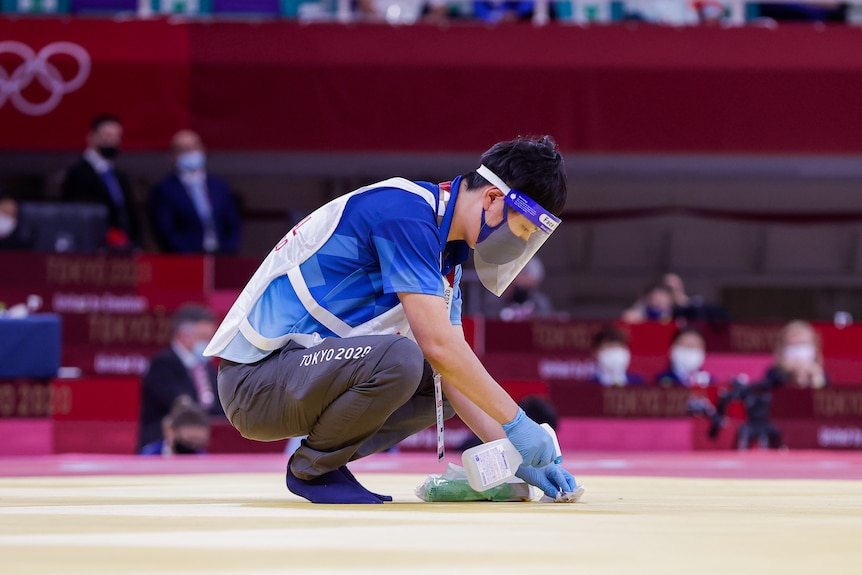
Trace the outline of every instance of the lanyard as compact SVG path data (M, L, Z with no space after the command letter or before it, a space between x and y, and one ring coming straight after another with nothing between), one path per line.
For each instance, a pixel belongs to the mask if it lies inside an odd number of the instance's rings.
M462 177L458 176L450 183L450 193L443 217L439 225L440 233L440 246L441 254L440 258L441 270L445 279L444 297L447 307L447 315L451 310L454 293L454 287L455 265L450 263L447 270L447 262L444 260L448 236L454 214L454 208ZM445 456L444 427L443 400L441 376L438 372L434 374L435 405L437 430L437 451L438 461L442 461ZM445 192L444 186L440 185L440 203Z

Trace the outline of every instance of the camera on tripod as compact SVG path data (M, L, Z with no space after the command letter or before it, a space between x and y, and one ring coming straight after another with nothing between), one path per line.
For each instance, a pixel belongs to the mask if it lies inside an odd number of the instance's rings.
M782 439L780 431L771 423L769 417L773 394L773 390L783 385L783 381L769 378L750 383L747 376L741 375L732 381L729 389L719 393L715 411L711 417L711 423L708 433L709 438L714 440L718 437L720 430L726 423L728 406L735 401L743 402L746 419L737 431L736 444L737 449L748 450L753 443L762 448L782 448Z

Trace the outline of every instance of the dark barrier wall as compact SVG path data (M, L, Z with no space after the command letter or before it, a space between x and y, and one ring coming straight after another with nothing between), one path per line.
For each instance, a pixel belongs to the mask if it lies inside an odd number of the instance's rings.
M519 133L553 133L566 150L603 153L652 152L862 153L862 120L857 99L862 90L862 30L850 27L823 28L783 25L778 28L669 28L641 25L597 27L511 25L492 27L478 25L393 27L370 25L303 25L293 22L252 23L27 19L0 19L0 40L7 41L0 62L7 74L0 74L0 150L80 150L87 118L108 109L122 115L127 127L127 149L162 149L174 129L191 124L214 149L308 151L472 151ZM43 116L25 102L49 102ZM37 64L26 72L20 66L25 62ZM77 73L90 63L89 74Z

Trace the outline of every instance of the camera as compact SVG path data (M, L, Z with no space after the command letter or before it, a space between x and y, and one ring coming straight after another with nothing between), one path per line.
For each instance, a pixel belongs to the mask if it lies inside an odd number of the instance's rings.
M749 384L747 376L741 375L733 380L729 389L720 393L717 402L715 411L711 417L711 422L708 434L709 438L715 440L718 436L721 428L725 425L727 408L734 400L743 402L746 420L739 428L737 432L736 443L737 449L744 450L749 449L753 442L762 448L778 448L782 446L781 432L771 423L769 416L773 390L783 385L783 380L767 378Z

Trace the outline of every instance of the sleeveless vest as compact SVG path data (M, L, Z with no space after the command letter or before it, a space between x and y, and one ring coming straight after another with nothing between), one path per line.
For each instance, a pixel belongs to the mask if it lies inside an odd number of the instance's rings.
M274 279L286 275L292 287L308 314L340 338L374 334L401 334L410 337L409 325L400 303L382 314L360 325L352 327L323 307L314 299L301 273L300 265L319 250L333 234L341 220L347 201L358 194L381 188L395 188L417 194L427 201L439 218L445 213L448 196L442 189L439 203L432 192L413 182L402 178L392 178L356 190L324 204L290 230L264 260L234 303L206 348L204 355L217 357L239 333L250 343L261 350L270 351L282 348L292 340L306 347L312 347L324 340L317 334L288 333L277 337L264 337L247 318L257 302ZM441 275L441 282L447 286L445 278Z

